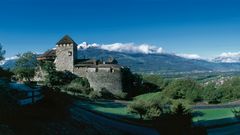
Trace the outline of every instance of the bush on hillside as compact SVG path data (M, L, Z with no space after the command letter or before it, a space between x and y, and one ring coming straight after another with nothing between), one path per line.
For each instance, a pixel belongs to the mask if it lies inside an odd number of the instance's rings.
M127 97L129 98L145 93L141 91L143 90L142 88L142 76L138 74L133 74L130 70L129 68L124 68L122 69L121 70L122 74L122 78L123 92L124 92L128 94Z
M233 108L232 111L233 115L234 113L235 118L240 119L240 108Z
M140 100L136 100L138 101L135 101L132 103L128 105L128 109L129 113L138 114L140 119L143 119L146 115L149 108L150 104L151 103Z
M147 91L161 91L168 85L168 81L164 80L165 79L158 75L147 75L143 76L144 86L145 86L144 88L149 90Z
M64 86L62 88L63 91L68 91L73 93L74 95L78 93L78 94L89 95L91 91L92 91L94 90L90 88L90 85L87 79L85 78L77 78L73 80L72 79L71 83Z
M178 79L180 80L175 80L173 81L164 89L163 94L164 95L170 98L175 99L184 99L188 100L192 102L200 101L201 100L201 96L202 88L198 83L192 80L188 79Z
M99 91L91 91L89 95L89 98L93 100L95 100L101 98L102 95L101 95Z
M102 88L100 92L102 98L107 99L115 99L115 95L105 88Z

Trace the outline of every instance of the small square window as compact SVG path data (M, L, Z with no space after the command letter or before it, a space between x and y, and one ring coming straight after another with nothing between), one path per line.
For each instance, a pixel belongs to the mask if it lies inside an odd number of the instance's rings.
M72 56L72 52L70 51L68 51L68 55L71 56Z

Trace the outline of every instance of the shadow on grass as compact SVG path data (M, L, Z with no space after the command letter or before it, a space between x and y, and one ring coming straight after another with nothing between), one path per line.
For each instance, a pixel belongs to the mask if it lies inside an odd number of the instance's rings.
M208 129L217 128L223 127L231 125L239 124L240 122L240 120L237 119L233 117L229 117L231 118L225 118L213 120L200 120L194 123L194 125L199 125L207 127Z

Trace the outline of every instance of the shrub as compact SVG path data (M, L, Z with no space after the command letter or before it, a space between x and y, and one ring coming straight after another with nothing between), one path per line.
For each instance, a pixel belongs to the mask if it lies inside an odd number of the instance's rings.
M90 87L90 85L87 79L85 78L77 78L73 80L72 79L71 83L64 86L63 87L62 89L65 91L69 91L73 93L74 93L74 96L76 93L80 93L85 95L89 95L89 94L92 90Z
M100 92L96 91L91 91L89 95L89 98L93 100L95 100L101 98L102 94L101 96Z
M167 86L167 81L162 78L161 76L157 75L145 75L147 76L143 76L143 79L146 84L148 84L148 86L149 86L151 90L159 90L157 91L162 90Z
M232 111L233 115L234 113L235 118L240 119L240 108L233 108Z
M127 97L127 93L123 92L119 92L114 94L116 99L126 99Z
M113 94L108 90L106 88L102 88L100 92L102 98L107 99L114 99L115 98L114 94Z
M153 124L156 128L161 134L174 134L183 135L188 134L191 132L192 124L192 119L191 110L187 109L183 104L179 103L174 107L173 108L171 112L166 114L162 115L153 121Z
M132 103L128 105L128 110L130 113L137 114L139 115L140 119L144 119L143 118L147 113L148 109L150 105L149 102L147 102L140 100L136 100L138 101L135 101Z

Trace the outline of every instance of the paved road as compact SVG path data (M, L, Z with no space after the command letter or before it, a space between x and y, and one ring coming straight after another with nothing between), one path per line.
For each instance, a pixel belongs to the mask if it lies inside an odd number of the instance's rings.
M80 107L76 105L74 105L70 110L73 118L78 121L83 121L87 123L92 125L92 126L102 130L104 132L108 132L114 130L114 131L118 131L124 134L133 135L159 135L157 131L151 128L143 127L130 124L122 122L115 120L109 119L103 116L101 116L83 109ZM108 130L110 131L105 131Z
M209 105L195 105L191 107L194 109L212 109L225 108L229 108L240 107L240 103L234 103L232 104L223 104Z

